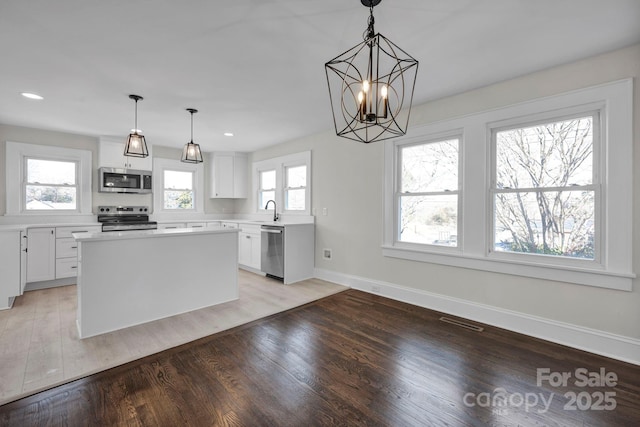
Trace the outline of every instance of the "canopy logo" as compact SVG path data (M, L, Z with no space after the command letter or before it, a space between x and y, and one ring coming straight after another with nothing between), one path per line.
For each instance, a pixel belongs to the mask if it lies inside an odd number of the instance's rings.
M536 385L540 387L553 388L570 386L586 390L577 391L573 390L558 395L566 399L563 409L571 411L580 410L614 410L617 405L615 392L610 390L602 390L593 391L593 388L612 388L617 385L618 377L616 373L606 371L604 367L596 371L590 371L586 368L578 368L573 371L553 371L549 368L538 368L536 372ZM525 412L535 411L541 414L548 412L557 393L530 392L522 393L510 393L501 386L490 392L475 393L471 392L464 394L462 401L465 406L492 408L493 413L503 415L507 414L509 409L524 408Z

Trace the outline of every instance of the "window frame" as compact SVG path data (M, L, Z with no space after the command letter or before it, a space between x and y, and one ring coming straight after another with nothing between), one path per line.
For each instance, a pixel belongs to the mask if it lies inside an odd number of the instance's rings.
M265 206L266 202L263 202L262 194L265 192L269 192L274 191L274 199L276 199L277 193L277 169L273 168L267 168L265 169L258 170L258 184L257 205L258 211L266 212ZM262 175L267 172L274 172L275 176L274 181L274 188L264 189L262 187Z
M162 174L162 205L164 211L173 212L193 212L196 208L196 199L195 182L196 180L195 171L179 170L174 169L176 168L167 168L169 167L163 169ZM165 197L166 191L189 191L193 194L192 201L192 208L166 208L166 202ZM171 188L167 188L165 184L166 180L166 173L169 172L187 173L191 175L191 189L184 188L184 189Z
M287 163L283 164L283 177L284 181L283 188L283 212L288 213L293 213L293 214L301 212L308 211L308 205L307 196L308 186L306 185L302 187L290 187L288 184L288 169L300 167L305 167L305 173L306 177L305 181L307 184L308 172L308 168L306 163L301 163L296 162L292 163ZM305 204L304 209L287 209L288 194L289 190L305 190Z
M634 277L632 253L633 205L632 183L633 179L633 79L624 79L569 92L436 122L412 129L410 136L384 142L385 156L383 229L382 250L383 256L514 275L553 281L628 291L632 290ZM492 194L492 130L511 122L526 123L550 117L563 117L576 112L600 111L599 163L593 166L600 175L599 226L602 233L599 237L601 256L596 262L568 258L539 257L523 259L519 255L508 257L489 250L493 241ZM396 147L413 139L441 133L452 132L460 128L463 137L461 159L463 169L462 204L461 251L448 253L439 248L404 247L393 240L396 225L394 195L397 170Z
M39 215L55 216L62 215L92 215L92 152L88 150L6 141L6 215L32 216ZM26 210L26 184L27 162L29 158L33 159L68 162L76 164L76 209L37 209ZM17 185L10 184L16 181L16 177L19 177Z
M275 201L277 205L279 214L283 214L295 216L311 215L311 194L312 190L311 171L311 151L302 152L268 159L254 162L252 167L253 187L253 201L256 213L266 215L271 215L271 207L266 211L260 204L260 173L265 171L274 170L276 171ZM305 210L285 210L285 168L289 167L302 166L306 166L306 175Z
M604 268L603 261L604 257L603 242L605 238L604 229L606 210L602 204L603 200L602 170L603 163L601 150L604 136L603 131L604 125L602 116L604 108L600 105L588 105L540 114L529 117L524 121L520 118L491 123L488 128L491 136L490 160L491 164L489 194L489 206L491 210L489 217L489 245L487 249L488 256L492 258L515 261L524 260L535 263L542 262L560 266L564 265L591 268ZM517 190L509 191L497 190L496 186L497 176L497 145L496 136L499 131L507 129L521 128L572 119L587 116L593 117L592 180L590 185L580 186L576 188L590 188L594 193L594 259L573 258L555 255L535 254L501 251L494 251L495 227L495 211L494 198L497 193L517 192ZM567 186L565 191L575 187ZM544 189L553 187L540 187ZM595 109L589 107L600 107Z
M462 211L463 177L462 159L461 154L463 146L463 137L461 129L455 129L455 130L426 135L422 135L404 140L395 145L394 162L396 168L394 190L394 234L393 238L394 246L403 248L433 252L460 252L462 248L463 233L461 233L463 221ZM438 195L448 195L455 194L458 196L457 201L457 246L450 246L424 243L408 242L400 240L401 224L401 206L402 190L402 149L408 147L435 143L447 141L455 138L458 142L458 185L456 191L428 192L429 194ZM416 194L425 194L423 193L413 193Z
M80 165L78 160L72 160L56 159L39 156L31 156L27 155L22 158L24 163L23 168L23 175L21 178L21 193L23 197L23 202L22 209L27 212L35 212L44 213L53 211L71 213L77 213L79 210L79 198L80 194L79 175ZM75 199L75 208L71 209L27 209L26 204L26 199L27 187L31 185L33 186L38 185L49 187L64 188L74 188L76 196ZM31 183L28 181L29 169L29 160L52 161L63 163L72 163L74 166L75 183L72 185L45 183Z
M191 164L182 162L178 160L154 157L153 162L153 192L154 214L170 219L178 219L190 216L204 214L204 200L205 196L204 179L204 172L202 164ZM193 175L193 209L164 209L164 171L191 172Z

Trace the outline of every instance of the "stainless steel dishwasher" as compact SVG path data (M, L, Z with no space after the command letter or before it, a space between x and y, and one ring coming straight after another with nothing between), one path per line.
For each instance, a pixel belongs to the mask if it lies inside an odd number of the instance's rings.
M279 280L284 280L284 236L285 230L283 226L265 225L261 225L261 270L269 277L275 278Z

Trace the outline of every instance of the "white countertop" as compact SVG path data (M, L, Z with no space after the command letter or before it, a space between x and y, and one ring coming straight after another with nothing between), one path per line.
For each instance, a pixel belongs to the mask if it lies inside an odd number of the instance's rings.
M168 229L146 230L117 231L109 232L95 232L73 233L73 237L79 242L90 241L98 241L117 240L128 239L151 238L157 238L181 235L206 234L213 234L238 232L239 229L210 227L208 228L188 228Z

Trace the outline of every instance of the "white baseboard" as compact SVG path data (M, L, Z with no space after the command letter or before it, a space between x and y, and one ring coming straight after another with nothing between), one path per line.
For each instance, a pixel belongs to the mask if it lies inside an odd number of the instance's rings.
M630 363L640 366L640 340L593 329L522 313L420 290L351 275L315 268L315 277L366 292L379 295L418 306L476 321L534 337Z

